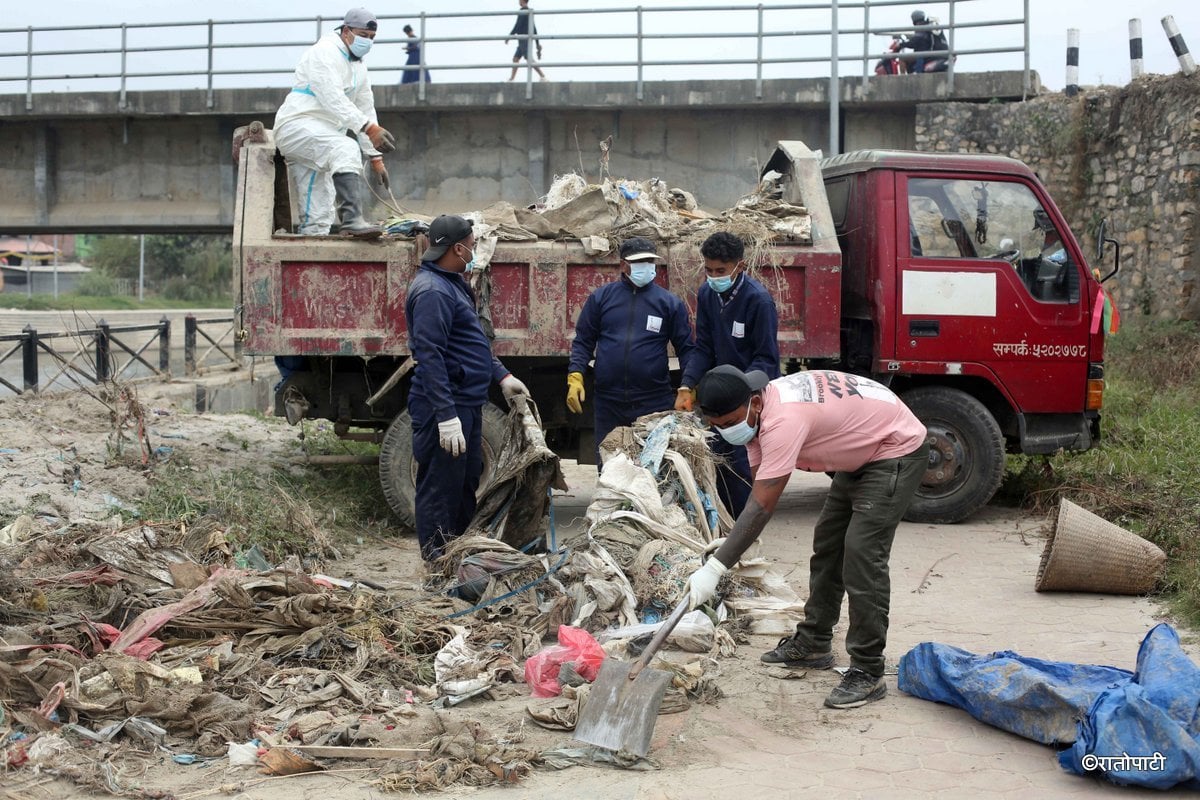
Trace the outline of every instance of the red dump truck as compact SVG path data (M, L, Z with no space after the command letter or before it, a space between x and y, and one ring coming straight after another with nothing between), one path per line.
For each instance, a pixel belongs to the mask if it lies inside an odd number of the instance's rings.
M806 207L812 221L812 244L780 243L756 267L779 309L779 346L785 369L832 368L868 375L892 387L928 426L932 445L929 468L908 519L949 523L963 519L988 502L1000 484L1006 452L1036 454L1088 449L1098 442L1105 342L1096 301L1100 287L1062 216L1033 172L1017 160L991 156L859 151L821 161L800 142L781 142L762 172L783 201ZM411 523L414 483L407 391L404 300L424 243L404 239L360 240L292 235L283 164L267 131L263 141L241 147L233 239L239 336L248 355L301 356L304 368L289 375L276 391L276 413L284 414L283 394L303 398L304 417L331 420L340 435L379 442L380 483L398 517ZM593 451L591 408L573 416L564 405L567 364L575 321L589 292L618 275L616 254L589 256L579 241L500 242L477 288L499 358L528 386L541 411L548 445L560 456L590 463ZM693 302L700 268L696 248L673 246L659 281ZM485 485L499 443L502 404L498 392L485 412Z

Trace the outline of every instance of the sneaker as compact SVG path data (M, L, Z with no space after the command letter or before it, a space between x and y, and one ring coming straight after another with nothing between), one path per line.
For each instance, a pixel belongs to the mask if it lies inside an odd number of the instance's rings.
M833 666L833 656L831 652L818 653L810 651L791 637L784 637L779 642L776 648L762 655L759 661L769 664L779 664L791 668L828 669Z
M842 709L859 707L885 697L887 692L885 681L882 677L875 677L856 667L851 667L846 673L838 687L833 690L824 701L824 705L829 708Z

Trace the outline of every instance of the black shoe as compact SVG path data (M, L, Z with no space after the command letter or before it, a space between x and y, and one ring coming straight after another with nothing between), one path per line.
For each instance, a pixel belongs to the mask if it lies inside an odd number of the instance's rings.
M779 642L776 648L762 655L759 661L769 664L779 664L791 668L828 669L833 666L833 655L829 652L819 653L813 652L804 647L791 637L784 637Z
M883 677L873 676L856 667L851 667L846 673L838 687L834 689L824 701L825 707L837 709L856 708L885 697L888 690Z

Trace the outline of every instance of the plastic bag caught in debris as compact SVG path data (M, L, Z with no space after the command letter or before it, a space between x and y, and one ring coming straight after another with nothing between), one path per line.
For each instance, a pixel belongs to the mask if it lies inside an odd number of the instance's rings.
M575 672L588 681L594 681L605 653L591 634L582 629L563 625L558 630L558 645L547 647L527 660L525 664L525 681L530 687L532 696L542 698L560 695L562 689L558 674L565 663L571 663Z

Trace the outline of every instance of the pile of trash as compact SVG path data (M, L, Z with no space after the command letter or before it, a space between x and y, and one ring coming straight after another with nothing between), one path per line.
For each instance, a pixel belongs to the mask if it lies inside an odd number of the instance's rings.
M749 264L770 263L770 245L779 241L812 245L812 221L807 208L783 201L782 174L769 170L753 192L741 198L734 206L714 215L701 209L692 193L655 178L640 180L605 178L598 183L589 183L575 172L556 177L542 203L522 208L504 200L460 215L473 221L476 235L475 261L478 271L487 268L499 241L580 240L587 255L601 255L615 250L621 240L638 235L667 245L680 244L696 248L709 235L719 229L737 234L748 244ZM412 235L427 228L429 218L404 214L385 221L389 234Z
M380 765L373 780L383 790L409 791L520 780L530 769L606 761L635 768L640 760L568 746L540 750L522 746L519 736L494 737L479 723L449 712L466 701L533 697L525 709L532 722L553 730L571 730L600 659L637 653L668 609L681 599L687 577L732 525L715 492L715 465L696 417L672 412L647 417L605 439L605 464L583 538L564 544L543 526L552 487L564 487L556 459L541 439L535 409L517 408L510 417L507 470L493 483L469 534L454 541L423 592L383 590L370 582L334 579L291 557L276 566L231 552L223 530L199 524L76 520L56 531L30 535L32 520L21 516L0 534L0 662L0 757L10 769L29 765L116 795L143 796L111 765L135 752L163 752L179 764L222 762L278 775L323 769L330 758L370 758ZM793 625L800 608L797 598L764 562L748 561L722 583L723 604L687 615L669 641L695 658L654 663L676 675L663 712L718 698L717 665L747 629L775 633Z

